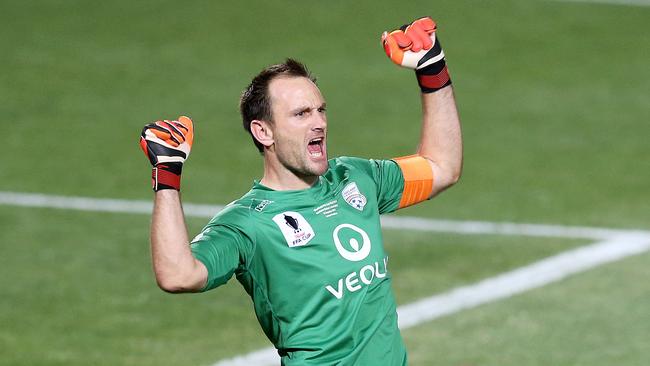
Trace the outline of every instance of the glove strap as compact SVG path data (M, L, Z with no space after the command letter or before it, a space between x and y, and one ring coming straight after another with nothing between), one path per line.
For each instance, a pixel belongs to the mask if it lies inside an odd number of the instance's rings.
M443 88L451 84L451 80L449 75L441 45L437 36L434 44L427 54L418 62L418 66L425 63L433 58L442 56L439 60L431 64L421 68L416 68L416 76L422 93L431 93Z
M436 63L416 71L416 76L422 93L431 93L452 84L445 61L444 59Z
M448 71L445 60L443 59L422 69L416 70L416 76L422 93L431 93L452 84Z
M182 163L176 162L170 163L158 163L152 170L152 187L155 192L166 189L172 189L180 191L180 186L182 167Z

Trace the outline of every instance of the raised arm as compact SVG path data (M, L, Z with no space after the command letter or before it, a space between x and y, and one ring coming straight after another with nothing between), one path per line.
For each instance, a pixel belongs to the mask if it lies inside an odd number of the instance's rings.
M179 192L174 190L162 190L156 192L155 196L150 235L152 259L155 276L159 287L165 291L174 293L185 292L194 292L200 290L206 284L208 273L206 267L191 254L188 235L184 219Z
M433 189L430 197L434 196L455 183L459 180L462 168L462 143L460 123L453 92L453 87L449 85L435 92L422 94L423 121L419 147L417 153L428 159L433 171Z
M206 267L192 255L189 245L189 240L179 193L180 185L180 178L184 161L189 155L193 139L193 123L188 117L180 117L178 121L159 121L145 126L140 140L141 147L153 166L152 175L152 183L155 194L150 237L153 266L156 280L160 288L168 292L188 292L197 291L203 288L207 280L208 273Z
M417 151L417 155L427 160L433 173L433 184L428 198L432 197L457 182L460 177L462 168L462 143L460 123L450 78L447 69L443 51L439 41L436 36L436 23L430 18L426 17L417 20L390 33L386 32L382 35L382 44L387 55L394 63L407 68L414 69L422 92L422 104L423 118L420 142ZM420 158L424 167L424 161Z

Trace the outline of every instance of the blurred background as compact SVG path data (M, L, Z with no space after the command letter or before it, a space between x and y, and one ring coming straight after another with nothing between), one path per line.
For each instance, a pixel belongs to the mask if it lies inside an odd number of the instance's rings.
M4 152L0 158L0 191L82 197L150 200L150 166L137 144L143 124L186 114L195 119L196 141L183 175L184 202L224 205L244 194L261 174L262 160L239 122L238 97L253 75L266 66L291 56L309 65L328 103L330 157L345 155L385 159L414 153L420 129L419 89L411 71L396 68L385 56L379 42L380 34L426 14L437 20L462 119L465 150L464 174L459 184L433 201L403 210L396 215L442 219L568 225L650 230L650 2L474 1L193 1L25 1L3 2L0 12L0 110ZM151 270L148 245L149 215L134 213L102 213L1 204L0 209L0 365L204 365L269 346L255 320L250 301L235 280L223 288L200 295L168 295L157 289ZM650 256L647 252L518 296L404 330L412 365L649 365L650 317ZM385 230L398 302L403 304L507 271L590 242L586 240ZM188 218L191 235L197 233L209 218Z

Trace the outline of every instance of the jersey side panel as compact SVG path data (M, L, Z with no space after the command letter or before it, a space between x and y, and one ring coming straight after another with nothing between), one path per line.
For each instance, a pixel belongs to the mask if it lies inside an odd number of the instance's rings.
M255 233L242 224L249 215L247 207L243 203L234 202L214 217L206 227L192 241L190 246L193 256L204 264L208 271L208 280L202 291L210 290L226 283L235 273L239 274L246 270L248 263L254 252L254 241L251 236Z

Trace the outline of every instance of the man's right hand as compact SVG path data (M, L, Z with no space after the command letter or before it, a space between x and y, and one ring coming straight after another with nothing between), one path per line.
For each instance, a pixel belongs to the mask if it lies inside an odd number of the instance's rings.
M164 189L171 189L180 190L180 181L183 164L189 155L193 141L194 133L192 119L182 116L176 121L163 120L148 124L142 130L140 141L140 146L145 154L149 159L153 167L152 174L152 187L155 192Z

